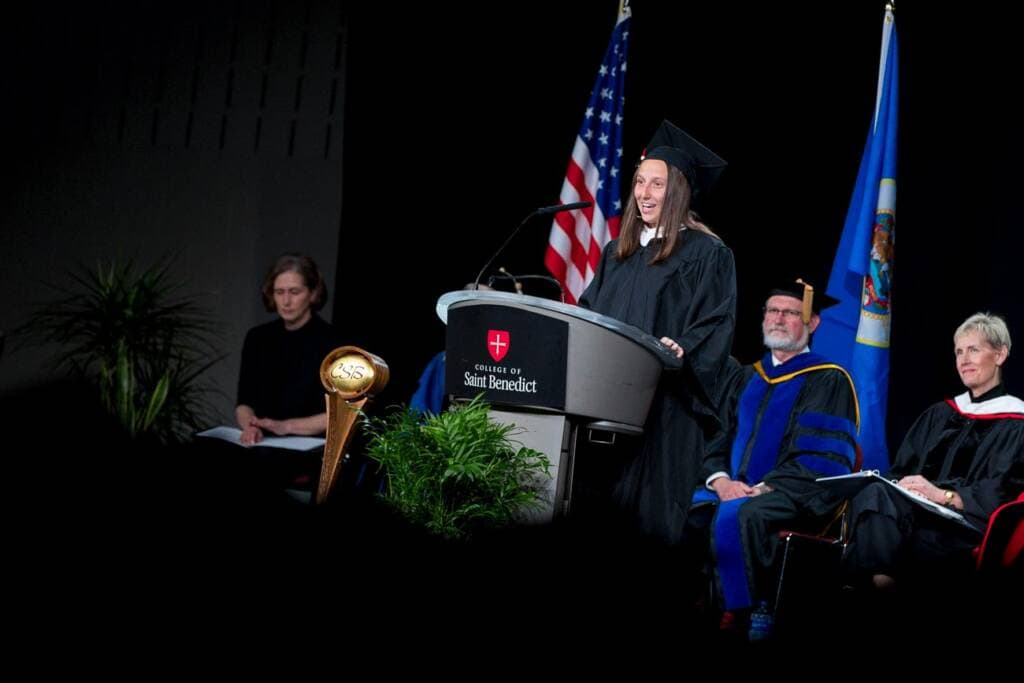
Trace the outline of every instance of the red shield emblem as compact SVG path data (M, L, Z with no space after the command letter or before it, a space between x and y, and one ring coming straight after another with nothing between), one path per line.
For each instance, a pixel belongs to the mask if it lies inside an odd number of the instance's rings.
M488 330L487 339L487 345L488 351L495 362L499 362L508 354L510 343L510 336L508 331L502 330Z

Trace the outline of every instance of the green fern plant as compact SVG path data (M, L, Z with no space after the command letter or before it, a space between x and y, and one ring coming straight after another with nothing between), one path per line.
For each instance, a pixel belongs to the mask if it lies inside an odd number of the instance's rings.
M149 435L166 444L185 440L202 424L204 416L212 412L206 397L211 389L202 381L207 370L222 358L211 341L218 328L193 296L180 295L178 285L170 280L166 262L137 272L132 262L114 262L91 270L81 267L71 272L72 285L57 290L59 299L37 306L26 324L16 334L23 342L60 344L56 367L96 384L102 406L133 439Z
M517 427L492 422L488 414L489 406L480 396L445 413L424 416L409 410L394 413L384 418L370 418L367 424L369 457L379 463L385 475L386 487L382 497L410 522L445 538L464 539L485 528L496 528L509 525L525 511L542 505L540 492L549 475L550 462L544 454L517 444L511 439Z

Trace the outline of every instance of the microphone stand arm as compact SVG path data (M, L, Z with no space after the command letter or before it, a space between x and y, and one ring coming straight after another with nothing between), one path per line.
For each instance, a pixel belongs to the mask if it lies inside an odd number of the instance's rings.
M484 274L502 252L529 220L540 213L540 210L535 210L528 215L523 220L506 239L492 256L488 260L481 269L474 281L474 290L478 290L480 281Z

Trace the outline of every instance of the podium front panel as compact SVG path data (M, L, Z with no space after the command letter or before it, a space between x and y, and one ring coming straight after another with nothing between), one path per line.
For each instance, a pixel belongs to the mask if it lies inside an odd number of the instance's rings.
M561 411L566 408L566 384L569 325L566 321L538 315L529 311L501 305L478 305L455 308L449 311L446 348L446 392L458 398L472 398L482 393L490 404L540 407Z
M613 422L642 429L664 369L678 369L683 363L664 348L655 338L636 328L585 309L533 297L499 292L460 291L445 294L438 300L438 314L447 324L446 392L460 398L471 398L483 392L492 405L522 406L558 412L588 420ZM491 391L492 380L497 388L513 388L517 390L502 394Z

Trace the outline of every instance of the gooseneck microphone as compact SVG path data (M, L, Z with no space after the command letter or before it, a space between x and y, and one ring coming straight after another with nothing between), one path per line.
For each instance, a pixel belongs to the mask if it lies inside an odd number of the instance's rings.
M581 201L567 204L554 205L537 209L535 214L542 215L557 213L591 207L593 203L589 201Z
M526 216L523 220L512 232L501 245L495 253L488 259L476 277L473 284L473 289L478 290L480 281L484 274L494 261L504 250L507 246L529 220L534 217L540 215L545 215L591 207L593 203L589 201L583 201L538 208Z
M563 285L555 278L548 275L529 274L514 276L506 270L498 269L505 275L492 275L488 280L488 284L492 287L495 280L511 280L514 284L517 292L522 293L522 281L530 280L547 282L557 288L560 293L560 299L564 304L565 300L565 291Z
M513 275L503 267L499 267L498 271L512 279L511 280L517 293L519 294L523 294L523 287L521 282Z

